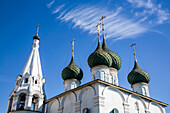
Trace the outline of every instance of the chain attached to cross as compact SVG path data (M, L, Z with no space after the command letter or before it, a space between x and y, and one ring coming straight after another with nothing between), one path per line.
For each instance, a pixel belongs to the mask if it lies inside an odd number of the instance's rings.
M36 36L38 36L39 26L41 25L38 24L36 28L37 29Z
M133 44L129 47L133 47L133 52L135 60L136 61L137 61L136 56L134 45L135 47L136 43L131 43Z
M98 36L100 36L100 27L101 23L99 23L95 26L98 27Z
M74 57L74 43L75 39L72 39L71 44L72 42L72 57Z

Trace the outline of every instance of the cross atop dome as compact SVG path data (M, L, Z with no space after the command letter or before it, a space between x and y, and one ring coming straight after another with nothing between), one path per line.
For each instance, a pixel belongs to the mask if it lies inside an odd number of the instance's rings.
M133 51L135 62L137 62L135 50L134 45L135 47L136 43L131 43L133 44L129 47L133 47Z
M36 28L37 28L36 36L38 36L39 26L41 25L38 24Z

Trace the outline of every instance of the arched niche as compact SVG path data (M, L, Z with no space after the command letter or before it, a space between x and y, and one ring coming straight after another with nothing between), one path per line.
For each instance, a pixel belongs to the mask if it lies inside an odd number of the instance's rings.
M106 90L112 90L120 94L121 97L123 102L125 102L125 98L122 92L118 89L110 86L107 86L103 89L102 94L103 96Z
M119 110L120 113L123 113L124 112L124 108L123 103L125 102L125 98L123 94L123 92L122 92L116 88L109 86L108 86L104 88L102 92L103 97L105 97L105 107L104 109L106 113L110 113L115 107L118 111Z
M56 99L54 100L51 102L50 101L51 105L48 107L48 111L51 111L47 113L58 113L59 104L59 100L57 99Z
M94 103L93 99L96 94L95 88L92 86L88 86L84 88L83 88L80 93L79 96L79 100L81 103L81 110L87 111L87 113L89 112L90 113L92 112L92 110ZM83 109L87 108L86 109L86 110Z
M146 102L140 97L133 94L130 94L127 98L126 102L129 104L129 112L134 112L145 113L146 109L148 109L146 105Z
M96 95L96 91L94 87L90 85L88 86L87 86L81 90L81 91L78 98L80 102L81 100L82 102L82 97L85 91L86 92L87 90L91 90L93 92L91 96L95 96Z
M77 99L76 100L76 96L75 93L71 92L63 96L62 100L61 101L61 106L63 109L63 113L74 113L75 111L75 103Z
M154 102L151 102L149 108L149 109L151 112L152 113L165 113L164 108L160 105Z

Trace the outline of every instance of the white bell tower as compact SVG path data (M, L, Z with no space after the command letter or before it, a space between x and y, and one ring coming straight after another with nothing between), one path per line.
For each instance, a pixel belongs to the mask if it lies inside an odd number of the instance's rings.
M7 112L8 113L25 113L44 112L44 107L43 103L45 99L45 93L44 89L45 79L43 78L40 60L39 51L38 49L39 47L40 36L39 38L38 33L39 24L37 27L37 32L36 36L33 37L33 41L34 41L32 48L33 47L30 55L20 75L18 75L16 79L16 83L14 88L12 92L9 97Z

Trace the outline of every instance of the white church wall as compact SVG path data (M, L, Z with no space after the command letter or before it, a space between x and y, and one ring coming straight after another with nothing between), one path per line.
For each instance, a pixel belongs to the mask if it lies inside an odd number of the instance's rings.
M88 113L110 113L115 107L119 112L120 113L166 113L164 107L154 102L148 103L150 102L140 97L133 94L130 94L124 91L118 89L114 87L106 85L99 83L95 83L95 84L73 91L48 103L47 108L47 112L45 113L83 113L83 109L86 108L88 108L90 112Z

